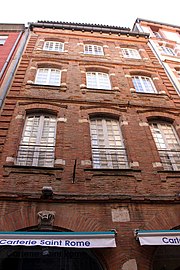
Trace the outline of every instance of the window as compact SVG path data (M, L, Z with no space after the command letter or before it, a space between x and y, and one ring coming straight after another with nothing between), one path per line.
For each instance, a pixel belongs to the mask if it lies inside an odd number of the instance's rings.
M176 56L176 54L174 50L172 48L164 46L161 46L161 48L164 54L171 55L172 56Z
M133 83L136 90L136 92L149 93L155 93L157 92L155 87L151 79L151 78L144 76L132 76Z
M122 48L122 52L124 57L127 58L141 59L141 57L138 51L139 50L127 48Z
M9 36L1 36L0 34L0 46L3 46L5 43L8 37Z
M86 74L87 84L87 88L99 89L110 90L111 90L111 86L109 78L109 75L107 73L95 72L87 72Z
M44 44L43 50L51 51L62 52L64 51L64 43L60 42L52 41L46 41Z
M54 151L56 131L56 117L51 115L40 115L31 115L27 116L22 136L21 142L19 148L17 159L17 164L27 166L41 166L52 167L54 164Z
M170 123L160 123L155 122L150 124L151 131L159 153L164 169L169 170L180 170L180 146L178 138L176 133L173 127Z
M153 33L156 38L160 38L161 40L162 36L160 33L161 32L156 31L153 31Z
M180 68L178 66L176 69L175 67L176 76L180 81Z
M39 68L37 71L35 82L36 84L47 85L51 85L58 86L60 85L61 75L61 71L57 69L49 68Z
M100 168L121 169L128 168L128 164L126 152L124 146L121 132L119 122L118 120L102 118L94 118L90 120L91 140L92 151L93 167L96 168Z
M104 55L103 51L103 47L102 46L94 45L93 45L88 44L84 45L84 52L85 54L98 55Z

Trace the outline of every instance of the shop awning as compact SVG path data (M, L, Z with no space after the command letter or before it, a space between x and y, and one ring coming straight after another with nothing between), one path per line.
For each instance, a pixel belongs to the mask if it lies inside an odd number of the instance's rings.
M138 230L137 229L136 234L137 239L139 239L140 245L180 245L180 230Z
M0 232L0 246L4 246L8 245L15 246L42 246L55 247L76 248L99 248L116 247L115 236L115 231L95 232L25 232L17 231L15 232Z

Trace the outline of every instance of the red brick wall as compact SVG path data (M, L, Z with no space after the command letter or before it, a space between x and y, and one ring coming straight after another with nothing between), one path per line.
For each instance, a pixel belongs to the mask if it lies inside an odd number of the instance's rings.
M116 229L118 233L117 238L117 249L98 250L99 256L108 269L115 270L120 269L125 262L131 259L136 259L139 270L150 269L153 249L140 247L133 234L135 229L169 229L179 226L179 202L178 191L180 172L164 172L162 168L154 167L153 164L160 161L148 124L149 117L159 117L172 119L175 128L179 134L179 111L173 99L176 94L165 73L148 46L146 38L142 38L93 33L86 33L58 30L35 29L29 39L27 46L16 73L0 117L1 174L0 178L1 192L1 201L3 212L0 222L1 230L15 230L33 226L37 226L37 212L44 210L56 211L55 226L65 228L74 231L92 231ZM55 168L33 168L14 166L13 160L16 156L23 128L26 113L35 111L40 110L50 111L56 114L58 119L56 141L56 159L64 161L66 164L56 164ZM91 152L89 122L90 117L98 113L108 115L120 119L123 137L129 161L137 166L127 170L94 170L85 162L91 160ZM61 67L63 87L48 87L38 86L33 84L37 67L44 63ZM88 90L82 85L86 83L84 72L91 67L105 69L109 72L112 84L113 91L100 91ZM166 94L152 95L142 95L129 91L133 87L130 76L134 71L150 73L153 78L159 78L155 82L158 91L165 91ZM84 56L82 43L96 40L105 46L105 57ZM65 42L65 53L58 53L42 52L43 39L58 38ZM137 60L124 59L120 53L120 47L131 46L141 49L142 59ZM111 210L119 207L126 207L129 212L130 220L125 222L112 222ZM52 186L54 193L53 199L46 201L41 200L42 186ZM77 159L75 178L73 179L74 163Z
M3 67L5 63L6 62L9 55L13 46L15 43L19 35L19 32L14 32L16 33L10 32L0 32L0 35L7 35L8 37L4 45L2 46L0 46L0 72Z

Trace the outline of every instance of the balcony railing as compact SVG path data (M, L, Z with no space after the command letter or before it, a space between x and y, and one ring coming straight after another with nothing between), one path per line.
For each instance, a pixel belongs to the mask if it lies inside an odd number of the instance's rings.
M18 155L17 153L16 163L17 165L28 166L39 166L50 167L54 166L54 152L55 148L54 146L42 145L30 145L22 144L19 146Z
M126 150L123 148L100 148L93 147L92 150L93 166L94 168L121 169L125 169L129 168L128 160L127 159Z
M180 170L180 150L158 150L159 152L162 164L165 170Z

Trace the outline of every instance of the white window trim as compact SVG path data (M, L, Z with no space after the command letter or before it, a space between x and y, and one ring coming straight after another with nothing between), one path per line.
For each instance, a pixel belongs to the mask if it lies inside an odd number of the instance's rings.
M173 48L166 46L160 46L163 53L169 56L177 56L177 55L174 50Z
M165 169L180 170L180 163L177 164L175 158L177 158L176 153L177 150L179 154L178 160L179 158L179 163L180 161L180 141L176 132L172 124L160 122L151 122L150 125L151 130L156 146L160 156L163 161L164 159L167 163L163 165ZM171 148L169 147L169 143L162 127L163 124L167 124L170 126L174 136L174 139L177 141L178 147L177 146L173 146L173 148ZM156 143L153 131L154 128L153 125L156 124L159 131L161 135L163 142L162 142L165 146L164 148ZM163 150L164 152L164 153L162 152Z
M64 44L63 42L53 41L48 40L44 42L43 50L48 51L60 52L64 52ZM60 48L56 49L56 44L60 45L58 47ZM52 47L52 49L50 49L50 44L54 45ZM49 45L47 48L47 44L49 43Z
M157 38L163 39L161 38L163 38L160 32L158 31L153 31L153 35Z
M137 93L148 93L150 94L157 93L157 91L153 82L151 78L146 76L142 76L136 75L134 76L132 76L132 80L136 78L134 77L138 77L138 81L139 80L142 87L142 90L144 91L139 91L136 87L133 81L134 87ZM147 89L144 84L144 79L149 81L152 87L152 90L154 91L147 91Z
M103 47L98 45L90 44L84 44L84 54L93 55L104 55ZM91 46L91 50L90 48Z
M91 71L93 72L86 72L86 76L87 88L94 89L110 90L111 90L111 85L109 75L108 73L99 72L95 72ZM89 79L90 81L90 77L93 73L94 74L93 77L95 74L96 86L92 87L90 84ZM100 79L100 75L102 75L100 74L105 75L106 79L106 84L108 85L104 85L104 88L101 84Z
M41 142L44 125L45 119L46 116L53 117L55 120L56 118L51 115L45 115L47 114L42 115L34 114L35 115L30 115L26 117L26 119L22 135L20 147L19 145L19 156L16 163L18 165L22 165L24 162L26 167L30 165L26 165L28 161L32 162L30 166L39 166L39 155L41 152L41 148L43 148L44 147L45 151L47 147L51 147L49 149L53 148L52 149L52 155L54 156L55 151L54 146L55 148L55 144L56 138L55 140L56 133L56 129L57 121L55 122L54 129L55 127L54 134L54 142L52 143L43 143ZM39 117L39 124L37 127L37 134L36 139L34 143L32 143L29 141L24 141L25 136L25 132L28 132L27 125L28 121L30 117ZM30 150L30 152L33 151L33 152L32 156L28 156L28 148L30 148L33 147L35 148L32 150ZM53 156L52 160L48 163L49 167L52 167L54 164L54 157ZM44 159L45 165L47 161L47 157L45 155ZM24 158L21 156L24 151L25 151L25 156ZM31 138L31 134L30 133L29 138ZM31 129L30 132L33 132Z
M4 45L8 37L6 34L6 36L4 35L0 35L0 45Z
M35 80L35 84L46 85L60 86L61 82L61 70L53 68L41 68L37 69L37 71ZM51 72L54 70L59 72L59 76L58 81L57 83L50 84L51 74ZM39 74L41 71L42 70L48 70L46 78L45 83L41 83L38 78Z
M119 123L119 121L111 119L103 118L93 118L95 119L91 119L90 123L91 139L92 154L93 160L93 167L96 168L112 168L110 169L117 168L121 169L124 168L129 168L128 164L126 151L124 146L122 134L121 129ZM103 143L99 144L100 140L100 138L98 132L98 126L96 126L96 135L94 135L93 131L92 124L95 125L92 122L98 120L102 121L101 122L101 126L103 134ZM108 129L107 122L109 120L116 123L118 127L118 135L114 129L111 129L115 132L111 135L110 134L112 133L108 133ZM115 137L113 141L108 138L111 136ZM97 135L97 140L93 137ZM119 138L117 142L116 137L120 137ZM96 143L93 143L93 141L96 141ZM103 164L105 161L106 165ZM113 160L114 158L118 160ZM120 146L118 142L120 142Z
M137 59L141 59L141 57L138 50L137 49L127 48L121 48L123 55L125 58Z

